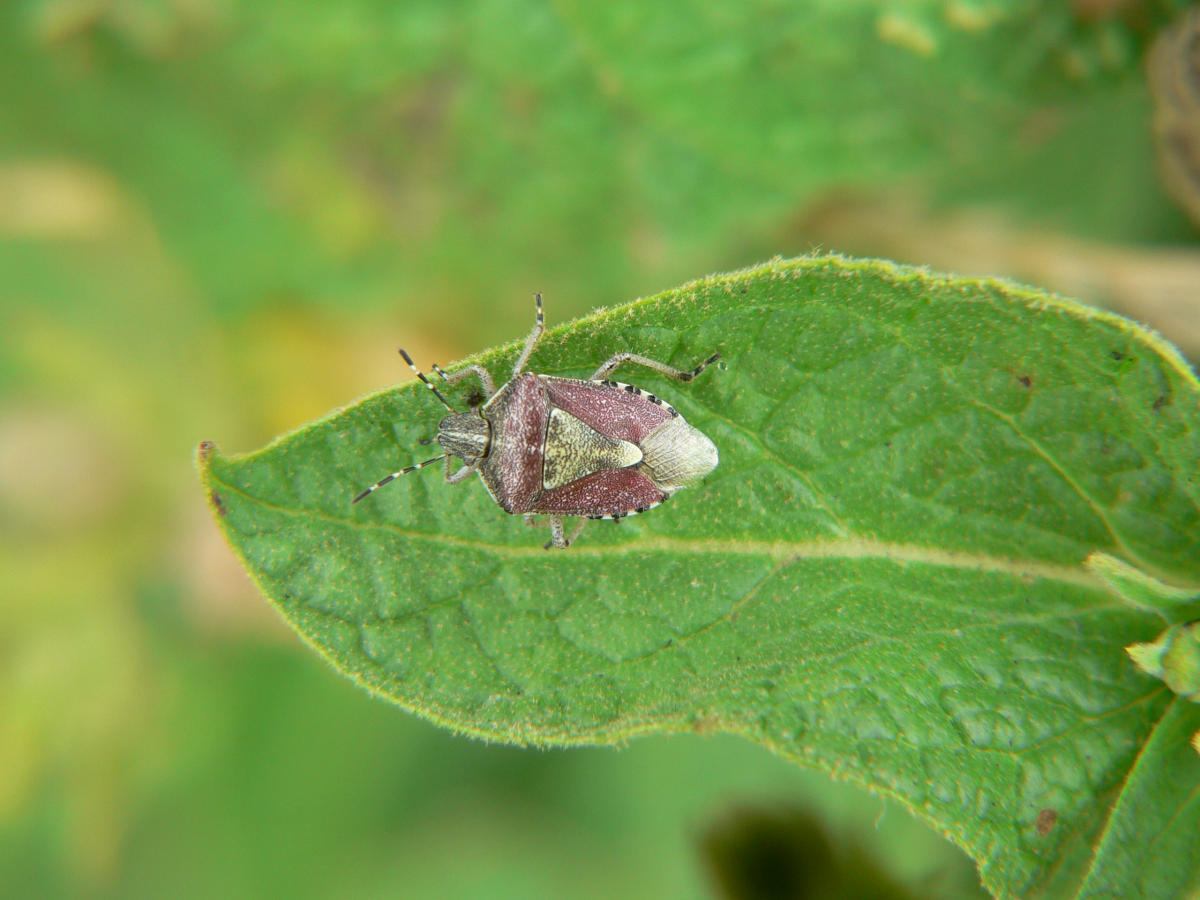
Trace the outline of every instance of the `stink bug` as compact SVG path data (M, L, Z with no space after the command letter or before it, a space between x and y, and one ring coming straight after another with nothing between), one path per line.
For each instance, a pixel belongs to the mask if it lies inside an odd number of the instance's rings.
M495 502L509 514L521 514L530 525L538 514L548 516L553 539L544 546L566 548L577 539L588 518L617 520L658 506L681 488L693 483L714 469L718 462L718 451L708 437L687 423L672 406L645 390L606 378L620 365L630 361L687 383L721 357L716 352L688 372L631 352L617 352L587 380L535 374L523 371L545 330L541 293L536 295L536 321L516 363L511 380L497 390L489 372L477 364L447 375L436 363L433 370L448 385L474 375L482 385L485 402L468 412L457 412L402 348L399 352L416 375L451 413L440 421L436 438L445 453L388 475L353 498L354 504L398 477L444 460L446 483L459 483L476 471ZM570 537L564 536L563 517L581 517ZM451 457L462 459L463 467L451 472Z

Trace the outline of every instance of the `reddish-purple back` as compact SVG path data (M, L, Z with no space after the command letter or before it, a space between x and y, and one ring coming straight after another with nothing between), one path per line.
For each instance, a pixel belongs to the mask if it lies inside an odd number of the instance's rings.
M662 424L671 414L668 408L649 402L637 394L605 383L541 376L553 405L575 416L597 431L614 438L640 445L645 436Z
M556 406L608 437L636 444L671 416L670 410L613 385L525 373L508 382L481 410L492 426L491 448L478 472L495 501L508 513L530 512L563 515L618 516L660 503L666 496L647 476L633 469L603 469L548 491L544 487L544 451L550 414Z
M635 469L625 468L599 471L544 493L537 502L537 511L550 514L589 516L595 518L605 516L620 516L660 504L665 498L664 493L646 476Z

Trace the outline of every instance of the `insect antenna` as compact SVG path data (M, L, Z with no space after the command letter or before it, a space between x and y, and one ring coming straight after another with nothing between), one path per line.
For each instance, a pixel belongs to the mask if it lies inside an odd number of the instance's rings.
M360 493L351 501L354 505L379 488L401 476L421 469L432 464L446 459L449 454L443 454L439 456L404 468L388 475Z
M408 365L417 376L433 393L437 398L446 408L452 412L457 412L448 402L427 377L417 368L409 355L403 348L399 348L399 353Z

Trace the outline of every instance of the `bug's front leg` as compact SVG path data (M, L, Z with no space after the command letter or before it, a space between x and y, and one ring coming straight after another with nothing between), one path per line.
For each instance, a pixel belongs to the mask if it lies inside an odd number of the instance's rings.
M476 471L475 465L465 465L456 471L451 472L451 456L447 454L445 457L445 481L449 484L456 484L465 480L471 474Z
M659 361L631 352L621 352L614 355L597 369L591 378L592 381L604 380L611 372L624 363L631 362L652 369L679 381L689 382L695 378L710 365L720 359L720 353L714 353L690 371L677 369Z
M496 392L495 384L488 370L477 364L472 364L452 373L447 373L435 363L432 368L447 384L454 384L472 375L478 377L487 398L491 398Z

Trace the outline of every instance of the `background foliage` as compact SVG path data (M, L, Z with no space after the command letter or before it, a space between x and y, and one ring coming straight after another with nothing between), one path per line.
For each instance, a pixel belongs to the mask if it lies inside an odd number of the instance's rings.
M368 698L321 666L278 623L227 553L196 490L190 454L201 437L243 450L401 377L394 345L442 362L525 331L531 290L545 290L553 321L769 257L820 247L1024 278L1150 321L1193 356L1200 345L1197 234L1157 184L1142 57L1156 30L1186 3L1148 2L675 3L508 0L340 4L44 0L0 6L0 755L0 895L434 894L694 896L746 833L769 832L783 861L823 847L831 884L866 858L896 894L961 896L974 877L960 855L886 804L824 784L747 745L721 738L637 741L624 751L525 752L456 740Z

